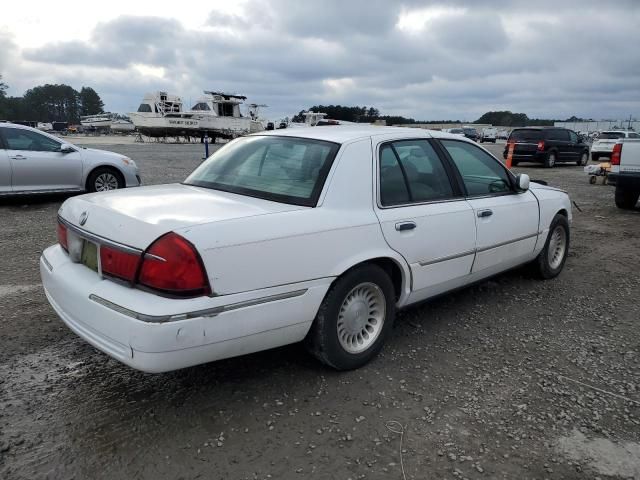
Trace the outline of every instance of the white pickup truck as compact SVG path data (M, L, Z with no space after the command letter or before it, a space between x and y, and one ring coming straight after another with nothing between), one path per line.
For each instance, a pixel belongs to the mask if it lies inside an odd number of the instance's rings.
M634 209L640 195L640 139L625 138L620 140L614 145L611 157L611 172L609 173L608 180L610 184L615 184L616 188L615 193L615 202L618 207L624 209Z

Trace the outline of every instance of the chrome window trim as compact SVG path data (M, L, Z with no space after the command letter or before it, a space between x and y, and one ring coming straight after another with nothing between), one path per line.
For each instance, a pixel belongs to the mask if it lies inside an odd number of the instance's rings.
M166 315L149 315L140 313L114 303L94 294L89 294L89 299L105 307L134 319L148 323L163 323L183 320L200 317L213 317L226 312L286 299L298 297L306 293L309 290L305 288L293 291L261 297L256 299L248 300L215 307L178 314Z

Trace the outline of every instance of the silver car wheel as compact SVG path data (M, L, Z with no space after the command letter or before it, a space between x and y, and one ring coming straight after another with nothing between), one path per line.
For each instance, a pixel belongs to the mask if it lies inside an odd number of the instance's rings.
M556 161L556 157L555 153L550 153L549 155L548 164L551 168L552 167L555 165Z
M565 255L567 243L567 233L563 225L558 225L551 234L547 252L549 265L552 269L556 269L561 265Z
M363 352L373 345L382 330L386 314L386 300L383 292L376 284L367 282L359 284L351 290L345 298L338 313L337 328L338 339L343 349L349 353L356 354Z
M108 172L104 172L97 176L94 183L95 189L98 192L118 189L118 180L114 174Z

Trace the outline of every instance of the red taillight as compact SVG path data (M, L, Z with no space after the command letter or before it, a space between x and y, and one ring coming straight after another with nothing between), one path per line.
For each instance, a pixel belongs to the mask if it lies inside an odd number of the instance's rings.
M537 145L537 150L543 151L545 148L545 142L542 140L540 140Z
M100 258L102 273L108 275L124 280L133 284L134 282L140 258L140 255L127 252L101 244L100 251Z
M620 165L622 146L624 145L621 143L616 143L613 148L612 154L610 160L611 165Z
M181 236L171 232L157 239L150 247L145 254L138 278L138 284L172 295L186 297L208 295L211 291L205 270L200 257L194 246Z
M58 242L62 247L65 251L68 251L68 247L67 228L60 220L58 220L57 229L57 234Z

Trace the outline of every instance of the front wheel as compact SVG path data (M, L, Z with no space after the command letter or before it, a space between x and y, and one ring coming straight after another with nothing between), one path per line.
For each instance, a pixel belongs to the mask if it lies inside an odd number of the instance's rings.
M87 190L90 192L101 192L124 188L125 184L121 174L112 168L98 168L89 175L87 182Z
M629 210L634 208L640 196L640 192L623 188L616 186L615 193L615 201L617 208Z
M568 220L564 215L556 214L551 223L548 236L544 247L538 256L534 263L538 274L542 279L550 279L556 277L562 270L566 261L569 249L570 237L570 232Z
M363 265L346 273L333 284L322 303L305 341L307 349L318 359L325 364L339 370L355 369L367 363L379 352L392 328L395 315L395 297L393 284L385 271L376 265Z

